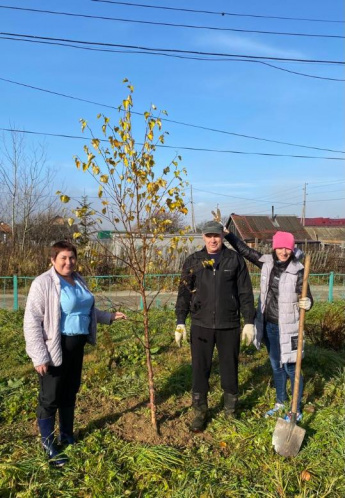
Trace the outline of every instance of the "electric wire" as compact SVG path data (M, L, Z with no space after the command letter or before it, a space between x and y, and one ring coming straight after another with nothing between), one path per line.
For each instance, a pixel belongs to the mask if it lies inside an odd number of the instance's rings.
M244 200L248 200L255 201L255 203L260 202L268 203L273 201L269 200L258 200L254 198L248 198L230 195L231 194L224 194L217 192L213 192L200 189L193 187L193 191L195 190L200 192L207 193L217 196L235 198L235 199ZM333 199L320 199L309 201L308 199L308 202L321 202L342 200L345 199L345 197L341 198ZM296 205L303 204L303 202L287 203L289 202L279 201L275 201L276 204L283 204L288 205L285 207L292 205Z
M0 32L0 36L7 36L16 37L24 39L48 41L68 43L75 43L83 45L99 46L104 47L113 47L131 49L138 49L148 51L179 54L186 54L221 57L230 57L228 58L238 57L250 60L264 60L290 62L296 62L310 64L320 64L343 65L345 64L345 62L337 60L304 59L300 58L274 57L224 53L212 52L207 52L191 50L187 50L172 48L156 48L137 45L120 44L112 43L77 40L64 38L46 37L42 36L18 33Z
M195 128L213 132L223 134L249 139L271 143L309 149L345 154L345 151L311 146L275 140L232 132L184 122L170 119L165 117L160 120L183 126ZM96 102L70 95L45 89L31 85L0 77L0 81L2 81L39 91L83 102L108 108L117 110L120 108L102 103ZM131 113L142 117L144 113L142 113L131 110Z
M172 146L164 144L155 144L155 147L160 148L164 148L178 150L189 150L203 152L222 153L240 155L249 155L269 157L284 157L300 159L320 159L334 161L344 161L345 158L337 157L315 156L284 154L267 153L259 152L253 152L230 150L212 149L192 147L182 146ZM40 132L28 130L24 130L4 128L0 128L1 131L22 133L35 135L50 136L61 138L76 139L89 140L93 137L87 137L62 134L57 134L45 132ZM101 142L109 142L105 139L100 139ZM142 143L137 142L137 145L143 146Z
M287 36L319 38L341 39L345 38L343 35L337 35L314 33L304 33L284 32L274 31L254 30L235 28L208 26L181 24L153 21L139 20L101 16L64 12L27 8L0 5L0 9L9 9L18 11L22 11L72 17L111 21L127 23L142 24L178 28L193 29L230 32L249 33L280 36Z
M248 17L256 18L273 19L285 20L302 21L318 22L333 23L344 23L345 21L309 18L288 17L278 16L272 16L252 14L243 14L226 12L218 11L212 11L192 9L171 7L165 6L142 4L135 3L131 2L115 1L109 0L91 0L99 3L104 3L120 5L124 5L132 7L148 8L155 9L175 11L203 14L218 15L223 17L225 16Z
M241 62L261 64L268 67L285 72L296 75L313 79L342 82L345 81L344 79L338 78L325 77L303 73L296 71L294 71L284 68L259 60L255 60L235 58L208 58L175 54L150 51L140 50L128 50L97 48L93 47L79 46L67 43L38 40L17 38L6 36L0 36L0 39L15 41L48 45L57 46L62 46L81 50L111 53L139 54L144 55L156 56L199 61L210 62Z

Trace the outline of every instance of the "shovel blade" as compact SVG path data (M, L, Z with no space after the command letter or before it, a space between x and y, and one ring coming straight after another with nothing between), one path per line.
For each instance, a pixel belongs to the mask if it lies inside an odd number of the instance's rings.
M292 456L296 456L298 453L302 444L306 430L292 423L279 418L276 424L272 439L272 443L277 453L285 457Z

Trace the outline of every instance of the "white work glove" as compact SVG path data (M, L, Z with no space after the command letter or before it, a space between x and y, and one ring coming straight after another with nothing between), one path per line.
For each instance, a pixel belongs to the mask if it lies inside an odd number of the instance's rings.
M175 340L177 344L178 347L181 347L182 341L182 340L186 340L187 338L186 328L184 324L178 324L175 330Z
M249 345L253 342L254 336L254 325L252 324L246 324L243 329L242 332L241 340L247 345Z
M302 309L306 310L306 311L310 310L311 306L311 299L308 297L304 297L306 298L300 298L299 301L299 308Z

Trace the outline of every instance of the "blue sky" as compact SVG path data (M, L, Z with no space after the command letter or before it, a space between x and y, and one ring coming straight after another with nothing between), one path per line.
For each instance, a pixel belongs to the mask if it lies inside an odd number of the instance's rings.
M0 78L116 107L127 94L122 79L127 77L135 88L134 111L143 112L153 103L159 108L167 110L170 120L218 130L222 133L166 122L165 128L169 133L166 144L174 148L160 150L156 156L163 166L177 153L182 156L193 191L196 223L211 217L210 211L218 205L223 214L270 214L273 205L276 213L301 215L304 183L307 184L306 216L345 217L344 131L344 82L331 79L345 79L344 65L334 64L279 61L274 59L259 59L286 70L320 77L312 78L294 74L256 62L195 60L134 53L110 53L4 39L4 33L0 37ZM5 33L146 47L273 58L326 61L344 61L344 39L184 28L74 17L0 8L0 32ZM169 7L241 14L236 16L144 8L98 1L0 0L0 7L7 6L133 20L235 29L344 36L344 23L252 17L248 15L344 21L344 6L341 0L326 2L319 0L280 2L264 0L260 2L188 1L145 0L144 4ZM86 118L96 130L96 115L101 111L116 121L119 114L113 110L17 85L0 79L0 128L14 127L35 132L81 136L79 118ZM93 202L97 190L86 176L76 171L73 155L82 154L83 140L26 135L27 144L44 142L50 165L56 169L52 195L65 184L64 192L76 198L86 193ZM274 143L282 142L338 151L334 152ZM214 151L184 150L185 147ZM315 156L311 158L292 157L297 155ZM239 151L247 154L236 154L223 151ZM141 130L138 117L136 127Z

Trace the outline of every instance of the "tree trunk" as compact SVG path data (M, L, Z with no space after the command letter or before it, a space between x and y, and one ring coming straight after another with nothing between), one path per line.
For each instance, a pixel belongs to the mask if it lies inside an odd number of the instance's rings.
M151 422L154 429L158 435L158 428L156 414L156 394L154 382L154 377L152 365L152 361L150 349L149 319L145 292L143 289L142 296L143 305L144 321L144 341L146 356L147 370L148 374L149 394L150 402L151 418Z

